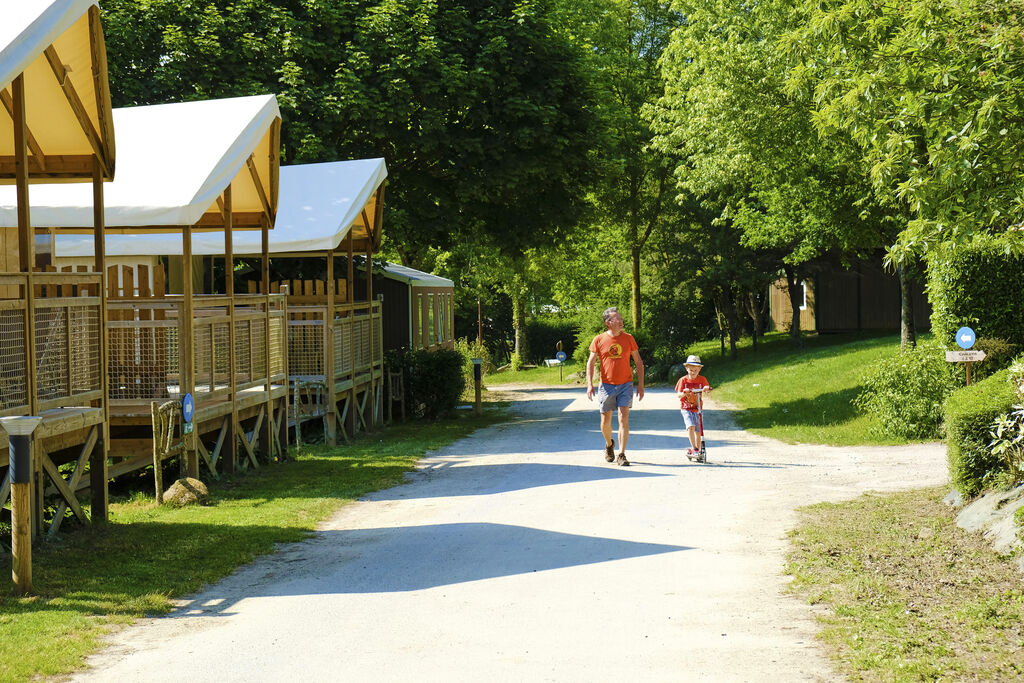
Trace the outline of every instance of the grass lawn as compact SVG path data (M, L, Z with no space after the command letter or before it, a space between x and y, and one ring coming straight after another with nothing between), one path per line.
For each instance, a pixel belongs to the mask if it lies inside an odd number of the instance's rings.
M518 371L506 370L486 375L484 379L484 385L499 387L506 384L520 383L559 386L578 386L582 380L568 379L571 374L585 371L585 364L578 363L569 358L561 368L561 375L558 367L549 368L542 366Z
M803 349L794 349L786 335L777 333L770 336L753 351L747 339L736 360L721 357L718 343L700 345L695 349L705 364L703 372L715 389L711 398L734 405L741 409L735 416L739 426L752 432L791 443L801 442L834 445L891 445L908 442L902 439L881 436L871 430L878 424L873 417L858 413L851 402L862 389L862 377L872 364L899 351L899 336L815 335L805 337Z
M276 544L300 541L337 508L371 491L396 485L425 452L442 447L478 429L503 419L502 406L491 403L480 418L465 410L455 419L433 423L410 423L359 436L350 446L304 446L294 461L267 465L253 472L211 484L212 506L175 509L153 505L150 492L111 504L111 523L101 527L72 529L53 542L37 544L33 552L33 582L37 596L13 599L10 572L0 572L0 681L18 681L70 672L81 665L84 656L97 648L99 637L114 625L127 623L141 616L169 611L172 597L187 594L223 577L260 554L271 552ZM10 556L0 551L0 565L10 567Z
M813 505L800 511L801 525L792 533L789 572L795 577L791 589L809 601L830 608L818 619L825 625L821 636L829 646L842 670L854 680L883 681L977 680L984 681L1024 681L1024 585L1014 563L997 555L980 535L966 532L954 525L954 511L940 501L945 488L917 490L887 495L869 494L846 503Z

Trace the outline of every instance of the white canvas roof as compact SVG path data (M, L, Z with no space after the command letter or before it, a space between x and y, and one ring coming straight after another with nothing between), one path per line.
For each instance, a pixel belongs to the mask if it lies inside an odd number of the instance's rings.
M26 119L28 131L30 177L55 179L92 178L92 155L99 156L106 179L112 177L114 166L114 142L105 48L98 7L95 0L7 0L0 11L0 111L0 184L11 183L14 175L13 103L11 85L15 78L24 73Z
M359 238L367 237L367 220L372 224L379 214L377 210L378 192L388 174L384 159L371 159L288 166L280 167L280 197L275 228L269 235L270 252L275 254L318 252L336 249L351 231ZM153 256L182 255L181 237L171 235L147 235L144 239L127 235L114 235L105 239L106 256ZM55 256L91 256L93 252L92 237L57 235ZM192 254L197 255L221 255L225 252L223 231L196 234L192 241ZM233 234L233 251L236 255L261 254L261 235L253 233Z
M259 228L261 217L269 214L271 228L277 201L280 113L274 95L256 96L114 109L113 118L121 146L116 180L105 184L105 219L108 232L145 228L165 231L187 225L223 229L223 218L217 202L224 190L231 184L236 228ZM31 225L39 227L92 229L92 188L88 185L38 184L31 189ZM15 187L0 187L0 226L17 226ZM138 235L128 238L146 244L150 236Z
M421 271L402 265L389 262L384 267L386 277L408 283L413 287L453 287L455 283L451 280L434 274Z

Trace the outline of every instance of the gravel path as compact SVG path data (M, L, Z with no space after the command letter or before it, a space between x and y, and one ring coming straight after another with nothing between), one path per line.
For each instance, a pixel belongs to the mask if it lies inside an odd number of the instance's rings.
M938 444L883 449L786 445L736 429L727 411L710 404L705 413L710 463L690 464L680 453L687 446L676 399L670 390L651 391L633 411L629 469L605 464L596 409L581 390L519 387L513 422L482 430L425 459L404 485L377 493L340 511L313 538L261 559L186 601L168 617L145 620L110 637L110 646L89 660L93 668L73 679L83 681L641 681L814 681L838 679L816 643L812 609L784 592L785 532L795 523L795 507L819 501L847 499L867 490L886 491L945 482L945 453Z

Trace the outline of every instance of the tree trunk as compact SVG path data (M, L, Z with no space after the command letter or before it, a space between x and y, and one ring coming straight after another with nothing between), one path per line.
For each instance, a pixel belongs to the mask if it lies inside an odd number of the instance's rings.
M752 344L755 351L758 337L763 334L763 323L762 308L761 304L758 300L758 295L755 291L751 290L748 294L747 302L748 306L748 311L752 320L753 326Z
M912 279L909 275L906 268L900 267L897 270L901 294L901 350L916 347L916 328L914 318L914 309L911 289Z
M527 350L526 346L525 327L525 303L524 296L516 293L513 297L514 352L512 361L513 369L516 369L517 364L521 367L526 361Z
M633 330L637 331L641 328L642 317L640 295L641 295L640 274L640 248L635 246L631 249L632 265L632 314Z
M801 279L796 270L789 266L784 266L784 271L787 282L787 286L792 312L792 316L790 328L790 337L795 346L802 347L800 319L800 307L803 302L802 292L800 285Z
M719 293L719 306L725 316L728 330L730 349L730 355L732 359L736 359L738 354L737 345L739 334L739 319L737 312L736 299L732 292L728 290L724 290Z

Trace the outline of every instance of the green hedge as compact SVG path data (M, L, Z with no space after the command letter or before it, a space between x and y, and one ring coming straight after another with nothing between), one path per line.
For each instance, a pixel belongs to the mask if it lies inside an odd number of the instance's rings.
M527 321L525 326L526 342L528 353L528 361L535 364L541 364L546 359L554 358L557 350L556 345L559 340L563 342L563 351L571 358L574 354L578 332L578 326L574 321L547 317L534 317Z
M1016 396L1007 371L1001 370L984 380L953 392L946 400L944 406L944 416L947 439L947 452L952 482L965 497L975 496L988 486L1003 469L1003 461L989 451L988 444L991 439L989 432L996 418L1012 409Z
M931 327L935 337L948 347L953 347L955 331L965 325L973 328L979 337L998 338L1019 346L1024 344L1024 298L1018 294L1024 290L1024 257L1008 255L1004 244L996 237L983 237L971 242L938 249L928 261L928 279L929 299L932 306Z
M389 352L387 361L390 368L401 368L404 375L405 397L406 406L415 418L435 419L446 416L456 408L467 383L463 368L464 360L463 354L453 350L441 349L430 351L420 349L413 351L395 351Z

